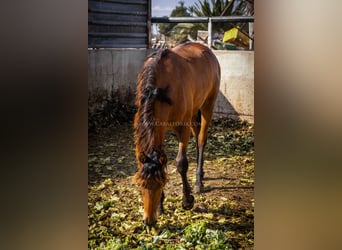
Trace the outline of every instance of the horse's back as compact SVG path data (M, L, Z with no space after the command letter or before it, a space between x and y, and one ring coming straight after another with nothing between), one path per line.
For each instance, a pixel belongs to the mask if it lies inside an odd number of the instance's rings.
M211 55L213 55L212 51L206 46L202 44L198 43L185 43L177 46L170 50L177 54L185 58L187 58L187 60L194 60L199 59L204 57L205 53L207 53Z
M192 113L195 112L209 99L215 100L219 90L220 76L220 67L216 57L208 47L198 43L187 43L178 46L171 50L174 53L171 53L170 58L174 65L173 71L168 71L175 76L169 75L169 79L172 79L171 86L174 90L173 97L179 99L175 102L184 107L176 107L178 110L183 108L183 110L191 110Z
M182 58L184 62L185 74L189 76L189 84L199 84L201 83L205 86L192 86L195 87L210 87L211 84L219 85L220 71L220 67L216 57L210 49L204 45L197 43L186 43L175 47L172 51L181 58ZM193 81L190 79L194 79Z

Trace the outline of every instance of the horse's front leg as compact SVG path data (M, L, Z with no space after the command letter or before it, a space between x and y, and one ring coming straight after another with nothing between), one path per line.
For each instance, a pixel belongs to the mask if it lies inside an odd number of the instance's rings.
M188 161L186 155L186 150L189 139L190 133L190 129L185 129L187 130L183 131L178 135L179 139L179 148L176 160L177 164L177 169L180 175L181 175L183 186L183 200L182 204L184 209L188 209L187 210L192 208L194 204L194 198L191 194L191 190L187 179L188 163Z

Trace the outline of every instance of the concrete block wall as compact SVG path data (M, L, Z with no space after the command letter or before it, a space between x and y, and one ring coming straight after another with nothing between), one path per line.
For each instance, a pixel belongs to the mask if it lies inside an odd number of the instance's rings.
M137 75L141 68L145 57L153 51L150 49L101 49L97 50L88 50L88 82L89 106L90 110L104 104L108 100L113 98L129 104L134 104L136 80ZM250 122L254 122L254 52L250 51L213 51L217 57L221 66L221 80L220 91L214 111L214 117L224 117L239 118Z
M215 117L219 116L235 118L239 118L250 122L254 122L254 51L222 51L213 51L219 61L221 68L221 78L220 91L214 111Z
M134 105L134 99L136 84L136 79L146 56L152 52L152 50L142 49L99 49L97 50L88 50L88 88L89 104L92 108L102 104L107 100L114 98L122 102Z

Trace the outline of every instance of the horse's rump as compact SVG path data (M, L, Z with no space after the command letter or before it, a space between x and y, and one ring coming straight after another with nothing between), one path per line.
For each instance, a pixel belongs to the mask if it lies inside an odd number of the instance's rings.
M219 90L220 72L220 67L215 56L205 45L190 43L178 46L174 49L169 50L161 59L159 63L159 69L156 75L156 87L168 90L167 94L173 104L168 106L162 103L156 103L155 107L156 111L160 110L160 115L162 120L166 119L170 122L188 122L202 107L209 98L215 100Z

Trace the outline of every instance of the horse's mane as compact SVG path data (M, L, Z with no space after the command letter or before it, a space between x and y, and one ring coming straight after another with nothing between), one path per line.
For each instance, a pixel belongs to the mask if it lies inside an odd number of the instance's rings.
M134 127L135 131L134 132L135 142L140 151L144 152L148 154L152 152L153 146L160 146L158 145L154 145L155 120L154 109L154 105L156 100L167 103L171 105L172 104L171 100L167 95L167 88L163 89L156 86L156 78L158 70L158 66L161 62L167 56L170 51L167 49L163 49L153 53L146 58L144 65L137 78L137 86L136 99L135 103L138 108L135 118Z

